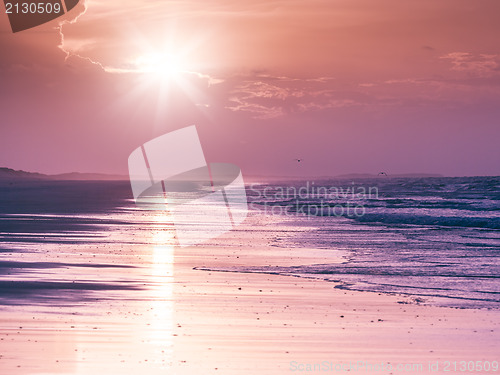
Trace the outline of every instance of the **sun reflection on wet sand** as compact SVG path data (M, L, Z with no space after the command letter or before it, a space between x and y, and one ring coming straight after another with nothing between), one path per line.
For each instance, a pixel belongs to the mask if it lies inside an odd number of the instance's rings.
M151 295L150 310L151 314L150 318L152 330L149 332L151 343L157 345L161 353L172 355L173 341L173 321L174 299L173 293L174 281L174 254L175 232L172 226L169 226L169 216L163 215L158 218L161 227L153 233L153 240L151 268L151 282L152 286L150 291Z

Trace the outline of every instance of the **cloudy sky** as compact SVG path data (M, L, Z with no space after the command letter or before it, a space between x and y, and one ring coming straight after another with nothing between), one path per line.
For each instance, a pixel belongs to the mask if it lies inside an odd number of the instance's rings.
M127 173L127 156L144 142L163 134L195 123L208 161L236 163L249 175L289 175L320 176L350 173L438 173L446 175L500 175L500 2L496 0L273 0L232 1L226 0L86 0L61 19L39 27L13 34L2 3L0 18L0 166L46 173L81 172Z

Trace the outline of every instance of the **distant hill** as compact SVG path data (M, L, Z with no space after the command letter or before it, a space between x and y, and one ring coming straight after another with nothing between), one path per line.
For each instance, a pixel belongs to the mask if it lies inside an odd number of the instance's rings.
M30 179L37 180L71 180L75 181L90 180L102 181L121 180L127 180L130 178L126 175L105 174L97 173L82 173L76 172L53 175L49 175L12 169L4 167L0 167L0 180L26 180ZM352 173L354 174L345 174L332 177L324 176L314 178L319 179L328 179L332 178L345 179L365 179L381 177L382 178L390 177L395 178L414 178L437 177L442 177L444 176L439 174L419 173L397 174L378 175L374 174ZM305 178L305 176L278 176L271 177L267 176L245 176L245 180L249 181L268 180L282 180L286 179L295 180L300 180Z
M103 174L99 173L85 173L73 172L69 173L54 175L49 175L49 179L62 180L129 180L129 177L125 175Z
M80 173L76 172L53 175L49 175L37 173L29 172L2 167L0 167L0 180L30 180L28 179L37 180L109 180L128 180L128 176L122 175L112 175L96 173Z
M1 167L0 168L0 179L4 180L13 179L47 179L50 177L44 174L28 172L20 170L14 170L9 168Z
M258 182L256 183L265 182L290 181L295 181L314 180L318 181L325 180L361 179L388 178L423 178L432 177L437 178L446 176L440 174L420 173L392 174L388 173L383 175L364 173L353 173L349 174L346 174L330 176L326 175L318 176L313 176L307 175L301 176L297 175L291 176L284 176L250 175L244 174L245 182Z
M438 177L445 177L440 174L418 173L396 174L386 174L382 175L368 174L355 173L353 174L347 174L334 176L337 178L344 179L350 179L373 178L379 177L384 178L389 177L404 178L415 178Z

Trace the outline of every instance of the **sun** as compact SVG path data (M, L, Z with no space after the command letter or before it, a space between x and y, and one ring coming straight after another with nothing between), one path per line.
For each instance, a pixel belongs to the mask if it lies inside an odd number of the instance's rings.
M170 79L178 77L184 70L183 65L179 57L171 54L163 53L154 53L150 54L144 55L138 57L134 60L134 64L139 72L153 75L157 78L162 79Z

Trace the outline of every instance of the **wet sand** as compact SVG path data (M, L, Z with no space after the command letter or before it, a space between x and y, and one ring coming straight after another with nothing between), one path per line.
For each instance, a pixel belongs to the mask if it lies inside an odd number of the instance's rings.
M446 371L445 361L498 361L500 341L500 310L466 310L415 305L410 297L343 290L334 282L268 274L217 272L208 270L269 265L285 266L342 262L346 254L333 246L327 249L303 248L301 242L287 240L314 231L311 222L281 225L277 217L250 216L243 225L206 245L189 248L172 247L173 230L164 217L138 211L129 201L123 210L121 196L128 196L128 184L118 185L124 193L112 195L104 184L72 185L66 183L45 200L40 197L41 192L51 193L51 184L37 188L37 215L32 214L31 185L4 198L0 250L0 374L222 374L355 373L393 374L404 373L441 374L461 371ZM82 203L73 197L78 188L88 197ZM93 206L87 202L101 202Z
M87 269L65 266L81 284L96 282L127 282L128 289L114 288L91 292L83 297L78 290L59 286L58 293L41 301L16 299L0 309L0 368L2 374L224 374L348 373L333 366L351 366L349 373L395 374L400 373L445 373L445 361L498 361L498 346L500 342L499 311L454 309L410 304L410 298L336 289L336 283L293 277L263 274L203 271L194 267L230 267L238 265L323 263L332 260L332 251L295 249L262 246L274 235L270 230L253 239L250 252L244 245L251 233L234 232L218 246L179 249L160 245L119 245L110 243L93 246L78 245L81 263L92 261L104 265L131 263L133 268L106 267ZM75 259L75 244L58 244L59 257ZM58 277L59 269L50 276L44 274L45 282ZM429 364L438 365L438 371L429 371ZM303 258L303 254L314 254L315 257Z

